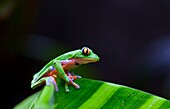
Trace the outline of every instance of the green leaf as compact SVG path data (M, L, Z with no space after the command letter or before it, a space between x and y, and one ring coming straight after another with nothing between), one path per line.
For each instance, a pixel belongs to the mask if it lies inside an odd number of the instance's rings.
M67 109L78 109L76 108L83 109L90 109L88 108L97 109L170 109L170 101L158 96L142 91L132 88L121 85L96 80L86 79L82 78L74 81L82 87L78 90L74 88L74 87L70 85L69 87L71 92L67 93L64 90L64 82L62 81L56 81L59 85L59 92L55 92L54 89L54 85L46 86L40 91L27 98L23 101L17 105L16 104L15 109Z

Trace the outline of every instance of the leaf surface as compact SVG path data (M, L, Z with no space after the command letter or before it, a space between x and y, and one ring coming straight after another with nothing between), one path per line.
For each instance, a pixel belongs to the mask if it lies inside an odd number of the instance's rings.
M89 108L96 109L170 109L170 101L166 99L149 93L132 88L125 86L111 83L102 81L87 79L84 78L74 81L82 87L78 90L74 88L74 87L70 85L69 87L71 92L67 93L64 90L64 82L60 80L58 82L59 92L54 92L54 88L53 85L49 86L44 86L44 88L43 89L27 98L17 105L16 104L15 109L23 109L23 107L26 109L39 109L35 107L37 107L41 106L41 109L71 109L91 109ZM42 107L44 103L44 108L42 108Z

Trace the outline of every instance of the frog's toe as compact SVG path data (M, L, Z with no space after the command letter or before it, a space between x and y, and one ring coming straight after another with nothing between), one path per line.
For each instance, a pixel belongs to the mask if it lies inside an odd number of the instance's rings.
M66 91L67 93L71 91L69 89L65 89L65 93Z
M65 87L65 92L69 92L68 84L66 82Z
M83 78L81 76L78 75L75 77L79 78Z
M80 89L80 86L78 85L74 87L77 89Z
M58 87L56 87L55 90L57 93L59 91Z
M81 88L80 87L79 85L74 82L70 83L77 89Z

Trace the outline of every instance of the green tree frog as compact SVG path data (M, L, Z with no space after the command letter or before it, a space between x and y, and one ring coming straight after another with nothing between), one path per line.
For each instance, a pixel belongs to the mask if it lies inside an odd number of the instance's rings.
M76 89L79 89L81 87L73 81L74 79L74 75L71 75L69 71L70 70L79 66L83 64L85 64L99 61L99 57L90 49L87 47L82 47L84 48L80 49L65 53L64 54L57 57L52 60L45 65L38 73L34 74L33 79L31 82L31 88L33 88L33 89L45 83L47 86L51 84L51 82L54 86L56 91L58 91L58 87L56 81L56 77L60 77L66 82L65 85L65 91L68 92L69 92L68 84L69 86L69 84L73 85Z

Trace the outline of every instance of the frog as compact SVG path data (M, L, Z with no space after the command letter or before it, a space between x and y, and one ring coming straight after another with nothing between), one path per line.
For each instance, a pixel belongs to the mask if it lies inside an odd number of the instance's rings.
M62 78L65 82L65 92L69 92L70 91L68 86L71 85L75 87L77 89L81 88L80 87L77 83L74 82L75 79L80 78L81 78L81 76L77 76L71 73L70 74L70 69L71 70L80 66L84 64L92 63L97 62L100 60L99 56L92 51L89 47L83 47L82 49L78 49L68 52L67 52L63 54L58 56L47 63L40 71L33 75L33 78L31 82L31 88L34 89L44 84L47 86L51 85L51 82L54 86L56 91L58 92L59 90L56 82L56 78L58 77Z

